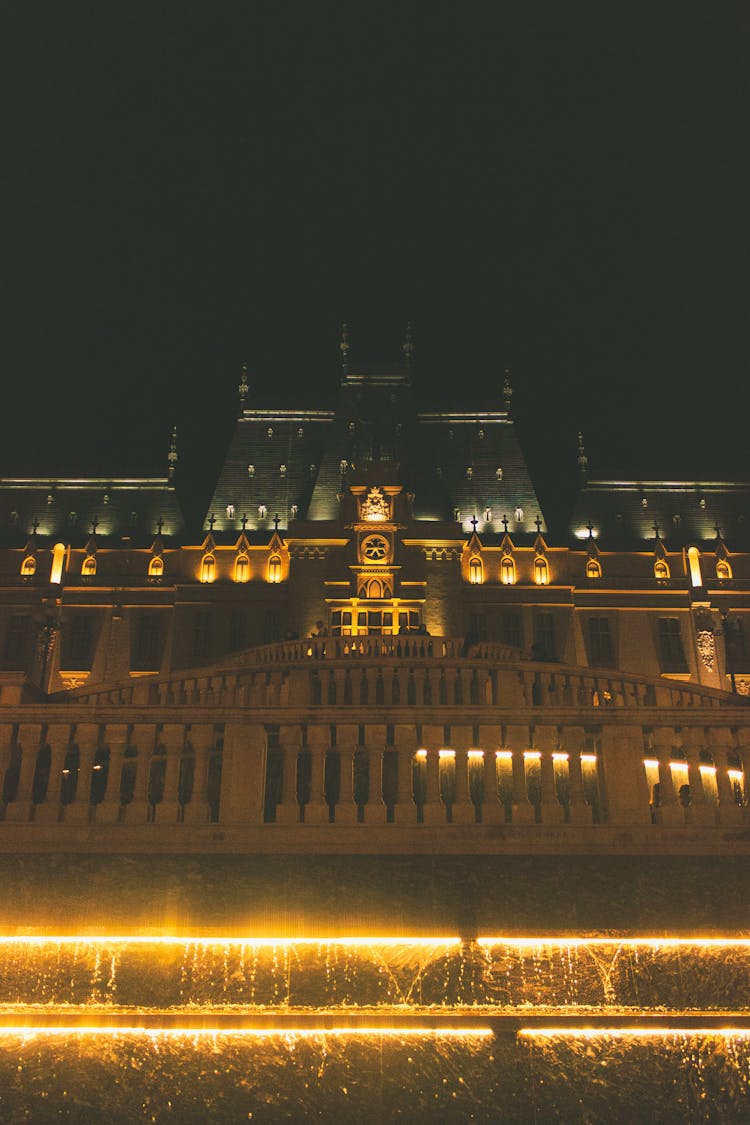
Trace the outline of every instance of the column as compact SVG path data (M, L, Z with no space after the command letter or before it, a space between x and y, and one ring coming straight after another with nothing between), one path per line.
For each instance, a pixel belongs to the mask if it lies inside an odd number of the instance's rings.
M207 788L209 754L213 744L214 732L212 724L193 724L191 728L191 743L195 752L195 764L193 790L191 800L185 808L184 823L197 825L209 823L208 799Z
M583 783L582 769L580 756L584 745L584 732L582 727L569 727L564 729L563 740L565 750L568 754L569 790L569 822L573 825L592 825L593 815L591 806L586 802Z
M294 726L280 728L279 737L282 756L282 772L281 799L276 808L276 823L289 824L300 823L300 807L297 793L298 763L299 754L301 747L301 732L299 727Z
M354 757L356 749L356 741L346 745L339 745L338 749L340 761L340 780L339 799L335 809L335 823L351 825L357 823L357 807L354 800Z
M543 824L559 824L564 822L565 811L558 798L553 759L551 750L543 750L541 754L540 764L542 797L541 802L541 818Z
M524 752L529 746L528 732L526 726L508 726L507 738L512 754L513 798L512 807L512 824L517 825L529 825L535 822L534 808L529 800L526 782Z
M40 741L42 727L39 723L32 724L20 724L18 734L18 745L21 750L21 756L19 781L14 801L8 805L6 812L6 822L21 822L30 820L32 787Z
M743 823L743 809L736 802L732 785L728 776L728 755L734 751L731 744L715 747L713 751L716 764L716 775L718 794L718 822L722 825L733 825Z
M180 763L185 741L185 730L183 724L164 724L161 733L161 742L166 752L165 775L164 791L162 800L155 810L155 819L157 823L176 824L178 819L178 790Z
M65 822L69 824L85 824L89 822L91 812L90 799L93 766L96 753L99 743L99 728L98 724L79 724L76 729L75 740L79 753L79 772L75 798L65 810Z
M45 800L36 806L35 821L42 823L56 823L60 818L60 791L63 765L70 741L70 724L53 724L48 727L47 734L47 742L50 747L51 755L49 781Z
M464 748L456 748L454 759L455 781L455 798L452 810L452 823L457 824L476 823L476 809L470 798L468 768L468 751Z
M365 824L381 825L387 823L387 809L383 795L383 752L386 740L386 724L365 724L365 748L367 749L369 766L369 793L368 802L365 808ZM387 668L384 676L385 696L387 701L389 697L389 672Z
M416 728L411 724L396 724L394 730L394 749L397 753L397 784L396 801L394 805L394 823L399 824L417 824L417 808L413 792L413 773L414 757L417 749ZM402 690L406 691L407 687L405 679L402 683Z
M311 776L310 799L304 810L304 824L329 824L329 807L326 801L325 792L325 775L326 755L330 745L330 734L329 727L321 725L316 726L310 725L308 729L308 746L311 756Z
M496 824L503 823L505 819L504 809L499 800L498 787L496 750L487 748L483 752L483 787L482 824Z
M688 768L688 782L690 790L690 804L685 810L685 819L687 823L704 825L716 823L716 804L712 794L707 793L704 783L701 769L700 755L701 745L683 743L683 749Z
M137 749L136 768L136 775L133 799L126 811L126 821L131 824L145 824L148 819L148 793L150 778L151 763L154 749L155 729L153 725L138 724L133 727L131 734L131 745Z
M682 807L677 802L670 766L672 755L672 746L664 743L654 746L654 752L659 764L658 768L659 776L659 805L655 811L655 822L664 825L683 825L685 820Z

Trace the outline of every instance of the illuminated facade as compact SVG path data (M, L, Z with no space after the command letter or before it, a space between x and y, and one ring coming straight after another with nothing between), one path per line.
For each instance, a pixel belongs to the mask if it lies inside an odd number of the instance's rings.
M174 439L164 479L6 480L0 483L3 542L0 587L1 832L17 849L133 850L486 852L741 852L749 814L745 785L750 763L750 658L743 641L750 613L750 487L730 483L589 482L580 444L581 489L567 532L550 532L512 424L509 380L500 404L457 410L422 407L406 370L364 376L345 370L331 409L249 408L244 375L236 430L201 529L186 528L180 510Z

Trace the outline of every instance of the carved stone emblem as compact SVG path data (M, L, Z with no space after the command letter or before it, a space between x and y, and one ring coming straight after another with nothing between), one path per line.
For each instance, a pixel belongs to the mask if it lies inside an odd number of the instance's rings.
M710 671L714 671L716 653L714 636L712 632L708 630L698 630L696 636L696 642L699 655L704 666Z
M390 516L390 506L388 501L379 487L375 486L368 490L367 497L361 502L361 515L364 520L373 522L387 520Z

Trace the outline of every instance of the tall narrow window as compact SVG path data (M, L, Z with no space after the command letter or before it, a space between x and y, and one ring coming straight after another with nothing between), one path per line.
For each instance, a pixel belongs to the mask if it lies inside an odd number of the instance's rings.
M500 615L500 638L503 643L518 648L523 647L522 638L521 616L520 611L511 610L505 612Z
M514 560L509 556L504 556L501 562L501 580L503 584L515 584L516 580L516 570Z
M697 547L690 547L687 552L688 556L689 572L691 585L695 588L701 587L703 584L700 563L699 553Z
M599 579L602 575L602 567L597 559L592 558L587 561L586 568L586 577L589 579Z
M537 585L545 585L549 583L549 570L547 562L545 558L541 556L537 556L534 561L534 579Z
M590 661L593 666L606 667L614 667L614 651L609 619L605 617L591 617L588 622L589 644L589 653Z
M688 671L682 638L679 618L659 618L659 643L660 659L663 672L679 673Z
M534 654L536 659L551 661L556 660L556 651L554 621L553 613L537 613L534 619Z
M215 573L215 560L213 554L208 554L203 557L201 568L201 573L200 580L204 583L209 583L214 581Z
M247 555L243 553L238 555L235 564L235 581L239 583L246 583L249 579L249 559Z
M137 618L135 637L135 643L133 657L133 667L135 671L158 671L161 659L161 639L160 620L158 614L143 614Z
M151 578L158 578L162 576L164 568L163 559L159 556L153 556L149 562L148 575Z
M716 566L716 577L720 580L728 580L732 578L732 573L730 565L727 560L718 560Z
M482 584L483 580L483 569L481 560L475 557L470 560L469 567L469 572L470 582L473 584Z
M58 543L53 547L52 556L52 563L50 577L50 583L55 584L61 583L65 556L65 547L63 543Z
M281 582L281 577L282 571L281 564L281 560L279 556L275 555L269 559L268 568L268 581L271 583L277 583Z
M83 562L81 572L84 577L93 577L96 573L97 564L95 556L91 555L87 555Z

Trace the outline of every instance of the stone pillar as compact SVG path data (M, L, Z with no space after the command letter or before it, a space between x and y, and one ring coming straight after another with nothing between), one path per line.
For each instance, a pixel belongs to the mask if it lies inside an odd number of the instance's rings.
M684 824L685 819L682 806L678 804L675 792L670 763L672 756L672 746L664 743L654 745L654 752L658 761L659 783L659 805L655 810L655 822L667 826Z
M304 810L304 823L309 824L329 824L329 807L325 798L325 772L326 756L330 742L330 734L328 726L318 725L310 725L308 729L308 748L311 754L311 780L310 799Z
M428 825L441 825L446 823L446 811L440 795L439 768L439 748L442 743L443 728L439 726L428 725L423 727L423 747L426 751L425 768L425 798L423 808L423 824Z
M735 825L743 822L743 808L736 802L732 785L728 776L728 754L732 752L732 745L714 747L714 755L716 763L716 775L718 794L718 823L722 825Z
M93 766L95 757L99 744L99 728L97 724L90 723L77 725L75 740L79 753L79 772L75 798L65 810L65 822L69 824L88 824L91 814L90 798Z
M335 809L335 823L351 825L357 823L357 807L354 800L354 757L356 750L356 741L345 745L338 745L338 749L340 761L340 780L339 799Z
M684 810L686 823L699 825L714 824L716 820L716 802L711 793L706 790L701 769L700 755L701 745L684 742L683 749L688 769L688 782L690 790L690 805Z
M584 744L584 731L582 727L565 727L563 734L563 740L564 748L568 755L569 793L570 798L569 809L569 822L573 825L588 825L593 823L593 810L586 800L584 791L581 760Z
M145 824L148 819L148 793L150 778L151 765L153 758L155 730L154 726L150 724L136 724L131 733L131 745L137 749L136 768L136 775L133 798L126 811L126 819L129 824Z
M468 768L468 751L464 748L457 748L454 752L455 790L455 797L452 809L452 823L461 824L476 823L476 809L470 798Z
M21 758L19 780L15 800L9 804L6 813L6 822L24 822L29 820L32 803L32 789L37 757L39 751L42 726L37 723L24 723L19 726L18 735L18 745L21 749Z
M109 765L106 790L104 798L96 808L96 820L100 823L115 823L119 820L121 776L124 757L124 752L127 744L128 724L107 724L104 740L104 745L109 748Z
M184 822L197 825L209 823L208 792L207 788L209 757L214 738L214 730L212 724L193 724L191 728L191 741L195 754L195 762L193 792L190 802L185 807L185 815Z
M265 731L260 723L227 723L225 727L221 798L221 821L226 824L262 824L265 797L264 782Z
M416 730L413 725L397 724L394 731L395 749L397 753L397 795L393 811L395 824L415 824L417 819L417 809L413 793L413 764L417 747L416 738ZM401 687L406 691L406 682Z
M483 787L482 824L494 824L503 823L505 818L504 809L499 800L496 750L486 748L483 752Z
M370 824L385 824L387 820L387 809L383 795L383 752L386 740L386 724L366 724L365 729L365 739L369 762L369 795L368 802L365 808L365 823ZM384 676L385 686L385 699L389 698L390 673Z
M526 825L535 823L534 809L529 799L526 782L524 753L529 747L528 732L526 726L509 726L507 732L507 738L512 754L513 794L512 811L512 821L514 825Z
M624 825L651 824L650 797L644 764L643 737L641 726L605 725L602 731L601 753L597 757L600 803L606 807L609 823ZM671 749L667 747L667 756L671 756ZM683 818L680 812L680 823Z
M47 742L50 747L51 755L49 781L45 800L36 806L35 821L42 823L56 823L60 818L60 794L63 764L70 742L70 724L51 724L47 731Z
M535 727L534 744L540 753L541 808L541 819L543 824L558 824L564 821L565 811L558 798L553 759L552 755L557 746L557 732L555 728L550 726L542 727Z
M178 820L178 789L180 764L185 742L185 727L181 724L164 724L161 733L161 741L166 753L164 794L161 801L155 811L155 818L157 823L176 824Z
M279 740L282 750L282 785L281 800L276 807L276 823L287 824L295 824L300 822L300 808L297 791L298 765L301 742L301 732L298 726L281 727Z

